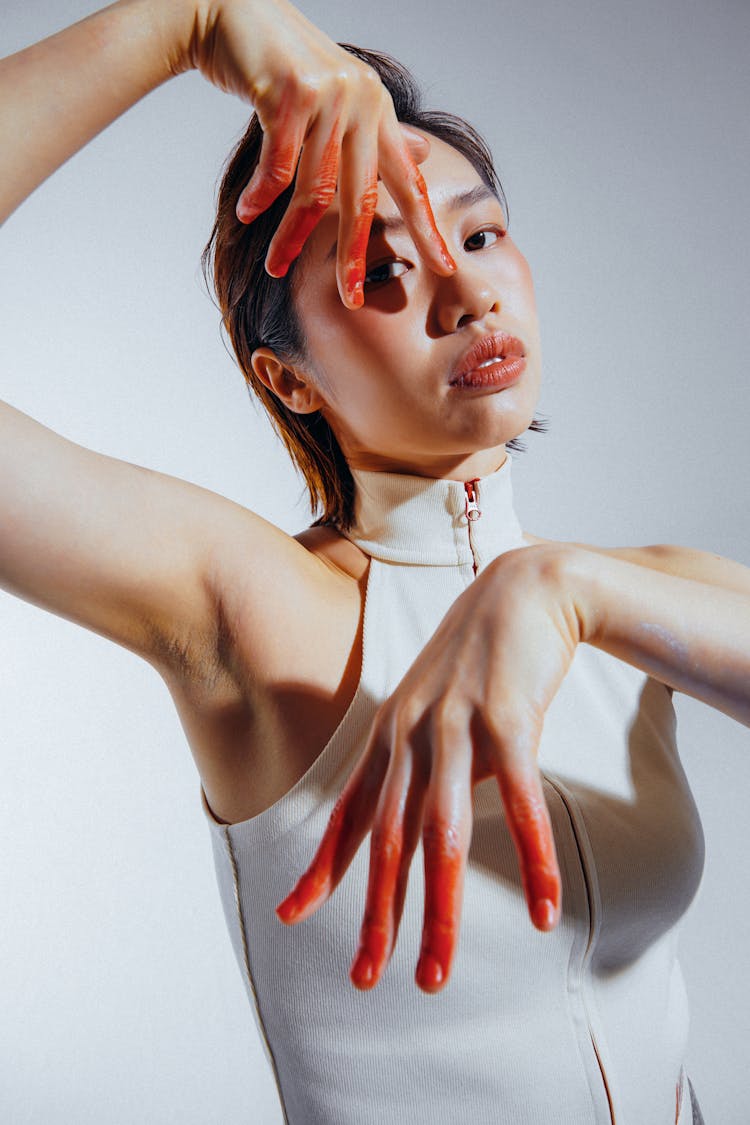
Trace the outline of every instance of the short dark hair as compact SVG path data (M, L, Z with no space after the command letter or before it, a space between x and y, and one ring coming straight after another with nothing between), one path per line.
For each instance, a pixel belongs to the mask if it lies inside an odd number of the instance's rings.
M257 115L253 114L245 133L228 158L219 192L216 220L202 257L205 278L211 278L227 333L249 389L260 399L299 471L305 478L316 523L333 525L345 530L352 525L355 484L334 432L321 412L296 415L255 376L250 359L257 348L265 345L287 363L302 363L305 358L305 339L294 304L294 262L284 278L272 278L264 267L267 249L293 195L294 182L266 210L247 226L236 218L236 203L259 161L263 134ZM500 202L507 219L507 203L486 142L468 122L454 114L422 108L421 90L409 70L389 55L346 44L339 45L375 70L392 98L397 120L435 136L462 154ZM507 443L509 448L524 448L516 439ZM534 419L530 429L542 430L544 425Z

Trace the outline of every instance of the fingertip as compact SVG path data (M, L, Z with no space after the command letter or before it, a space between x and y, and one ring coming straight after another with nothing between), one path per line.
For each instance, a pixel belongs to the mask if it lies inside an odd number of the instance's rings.
M343 283L339 281L338 284L339 295L342 302L347 309L351 311L355 311L364 305L364 294L363 285L361 281Z
M289 262L277 262L267 259L264 266L267 274L272 277L278 279L285 277L289 268Z
M419 960L415 976L418 987L423 991L430 993L434 993L440 990L446 982L446 976L443 966L437 958L430 954L423 954Z
M235 211L237 219L244 225L249 225L259 214L258 210L244 193L239 196L236 206Z
M457 264L445 245L443 243L441 251L441 257L445 266L451 273L455 272L457 268Z
M408 146L411 157L418 164L423 162L430 155L431 147L429 139L420 133L414 128L407 125L402 122L399 122L400 129Z
M372 989L377 982L378 978L372 958L365 950L361 950L356 954L350 969L350 978L353 985L361 991L366 991Z
M275 912L280 921L287 925L292 924L299 919L301 911L299 900L295 890L289 896L276 906Z
M362 282L358 280L348 291L347 297L349 307L354 310L361 308L364 303L364 295Z
M543 932L548 932L555 928L559 920L559 911L554 904L549 898L536 899L531 908L531 918L534 925L537 929Z

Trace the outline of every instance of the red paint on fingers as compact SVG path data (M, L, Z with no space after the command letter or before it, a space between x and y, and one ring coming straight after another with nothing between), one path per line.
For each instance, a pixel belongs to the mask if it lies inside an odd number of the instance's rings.
M364 294L363 289L366 270L366 260L370 231L378 197L376 176L370 175L367 185L357 204L353 225L352 237L347 248L345 281L344 285L346 296L350 303L356 307L361 307L364 302Z
M302 146L304 123L292 104L290 97L281 102L267 131L258 164L249 182L241 193L236 206L236 213L239 221L248 224L269 207L293 180Z
M350 970L350 977L354 985L362 990L372 988L378 981L386 965L392 949L395 926L395 911L398 905L400 876L404 847L403 820L399 819L386 830L373 833L365 913L358 949Z
M236 211L238 219L243 223L249 224L260 214L269 208L276 199L291 183L296 169L299 152L299 146L292 141L277 148L267 162L263 161L258 167L238 200Z
M540 930L548 931L554 928L559 919L561 900L561 883L550 819L544 798L539 785L527 781L500 784L509 827L519 858L522 881L533 924Z
M424 839L425 886L425 918L420 956L416 973L416 983L426 992L437 992L447 982L455 950L458 935L465 864L465 853L456 827L433 825L425 828Z
M285 225L285 229L279 239L269 250L266 262L267 272L276 278L285 276L291 264L299 255L307 239L330 204L321 201L295 208L294 216Z
M412 161L412 173L415 190L419 198L421 208L428 225L431 239L438 244L442 261L447 268L453 271L457 268L456 263L449 251L437 227L428 194L426 185L420 169Z
M275 909L280 921L290 924L302 921L316 910L334 890L346 871L372 822L387 763L386 756L376 755L374 761L365 759L364 764L352 776L334 806L325 832L311 864L301 877L292 891Z
M357 845L353 840L356 829L350 805L342 793L331 815L327 828L312 862L300 878L292 891L276 908L276 913L281 921L290 924L303 920L322 904L334 888L345 870Z
M386 184L390 193L413 232L418 231L427 242L427 248L422 242L421 253L428 249L430 259L435 261L435 250L440 258L443 269L439 272L454 272L457 266L437 226L422 173L408 150L398 146L396 178L388 177Z
M335 123L333 131L327 141L314 175L314 182L309 192L310 203L296 203L297 192L306 193L306 186L302 181L304 177L301 163L294 196L287 212L269 248L266 264L267 271L274 276L280 277L286 274L292 262L298 257L308 237L330 205L336 192L341 139L339 125Z

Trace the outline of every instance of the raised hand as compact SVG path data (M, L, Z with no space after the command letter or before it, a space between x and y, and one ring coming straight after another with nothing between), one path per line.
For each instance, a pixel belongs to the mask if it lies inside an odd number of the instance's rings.
M456 267L437 229L417 162L429 152L429 145L418 133L399 127L390 97L373 70L329 39L286 0L228 0L208 5L202 19L196 20L186 58L214 84L251 102L265 131L260 163L238 200L237 217L247 224L269 207L297 176L292 200L267 252L266 267L275 277L284 275L338 191L340 207L337 267L337 282L343 302L354 309L362 304L367 242L377 199L377 182L380 177L399 208L426 263L438 273L448 274Z
M366 748L337 803L313 862L276 913L287 924L304 920L324 903L344 874L367 832L371 830L369 882L359 946L350 971L353 983L364 990L376 985L395 945L406 889L409 867L421 834L425 868L425 904L423 934L415 981L424 991L438 991L447 981L458 938L464 873L471 835L473 784L496 776L515 846L531 919L540 930L551 930L559 920L561 889L553 839L536 758L545 712L565 675L581 637L578 611L562 579L561 548L537 546L509 552L493 562L456 602L392 696L379 710Z

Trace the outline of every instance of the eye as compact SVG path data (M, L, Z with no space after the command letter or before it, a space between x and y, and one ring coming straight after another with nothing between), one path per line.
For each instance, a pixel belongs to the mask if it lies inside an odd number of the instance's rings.
M408 263L397 259L392 259L387 261L380 263L370 268L365 275L364 282L365 286L372 285L378 285L401 276L406 273L409 268Z
M505 231L498 227L487 228L476 232L467 239L464 244L465 249L470 250L478 250L488 248L496 243L505 236Z

